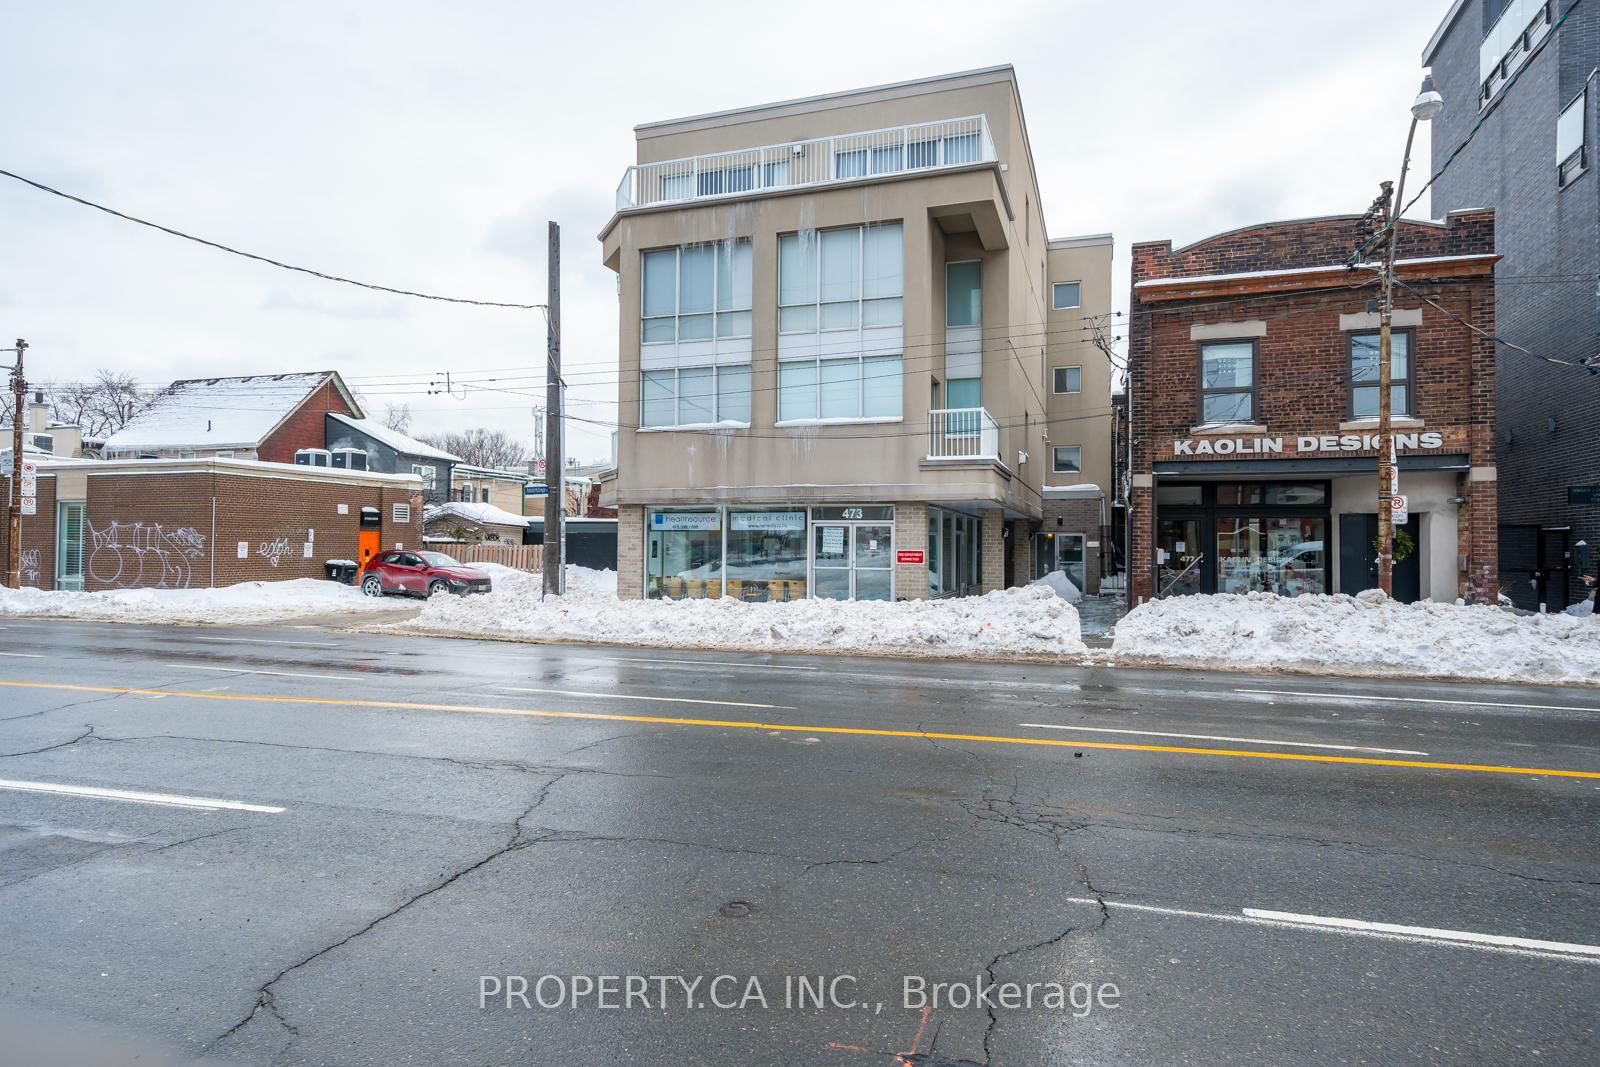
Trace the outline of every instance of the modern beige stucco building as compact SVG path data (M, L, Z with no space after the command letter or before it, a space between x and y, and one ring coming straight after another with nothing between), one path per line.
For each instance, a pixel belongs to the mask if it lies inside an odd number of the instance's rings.
M602 503L618 507L620 596L727 596L755 600L809 596L901 599L984 591L1026 582L1059 564L1093 589L1110 469L1109 366L1089 327L1110 322L1111 237L1048 240L1014 71L1004 66L639 126L636 159L617 190L617 212L601 234L604 262L618 274L620 379L616 474L602 485Z

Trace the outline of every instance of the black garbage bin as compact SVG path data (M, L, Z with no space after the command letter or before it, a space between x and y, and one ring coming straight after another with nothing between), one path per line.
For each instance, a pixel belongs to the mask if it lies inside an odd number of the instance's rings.
M326 577L330 580L337 581L349 585L354 584L359 568L358 564L348 560L330 560L325 562Z

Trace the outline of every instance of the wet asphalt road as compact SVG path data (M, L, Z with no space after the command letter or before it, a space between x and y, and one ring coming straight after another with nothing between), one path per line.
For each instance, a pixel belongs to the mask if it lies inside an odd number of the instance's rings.
M2 619L0 636L0 1047L100 1047L233 1064L941 1064L1405 1062L1595 1063L1600 963L1600 780L1548 771L1600 772L1600 692L1572 689L499 644L283 629L171 628ZM936 1007L904 994L910 983L1036 983L1034 1006L974 1004L951 988ZM618 976L613 1007L539 1007L535 985L549 1002L581 985L567 976ZM789 975L833 989L826 1007L797 1003ZM704 976L693 995L676 983L628 976ZM528 1006L503 994L526 977Z

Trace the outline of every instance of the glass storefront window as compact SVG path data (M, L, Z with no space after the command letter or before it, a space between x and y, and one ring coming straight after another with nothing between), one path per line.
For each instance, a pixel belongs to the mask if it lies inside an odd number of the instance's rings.
M647 513L646 580L646 596L653 599L666 599L719 597L723 594L722 525L721 513L718 509L673 511L653 510Z
M725 566L726 594L735 599L754 602L798 600L806 596L806 513L800 510L730 510L728 518L727 551Z
M1267 547L1267 590L1285 596L1327 593L1326 544L1326 521L1320 518L1291 518L1264 519Z
M1242 484L1221 484L1216 487L1216 505L1221 506L1261 505L1263 487L1261 483L1244 483Z
M1216 520L1216 539L1217 593L1243 593L1266 587L1265 560L1262 550L1260 521L1252 518L1225 518L1219 516Z
M1201 506L1203 502L1203 487L1199 485L1178 485L1176 486L1157 486L1156 491L1156 506Z
M1268 484L1265 488L1265 498L1263 503L1268 506L1324 506L1327 502L1327 489L1325 484Z

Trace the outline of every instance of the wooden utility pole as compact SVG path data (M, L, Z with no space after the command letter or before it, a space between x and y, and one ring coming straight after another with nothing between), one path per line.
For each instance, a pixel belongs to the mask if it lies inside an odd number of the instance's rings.
M1380 336L1378 396L1378 464L1379 468L1377 560L1378 564L1378 587L1384 594L1392 596L1394 464L1392 457L1393 450L1391 386L1392 382L1392 329L1394 252L1397 226L1392 214L1399 208L1394 202L1392 185L1386 181L1383 185L1381 222L1389 234L1380 279ZM1409 157L1410 140L1406 150Z
M550 221L548 231L547 305L547 394L545 410L545 482L547 489L544 511L543 590L547 593L564 593L562 561L563 547L562 513L563 506L562 393L560 334L560 233L558 223Z
M13 459L9 498L9 521L7 551L7 588L20 589L20 543L21 483L23 459L23 426L26 385L24 374L24 353L28 346L26 341L18 338L14 349L15 359L11 380L13 395L13 428L12 441Z

